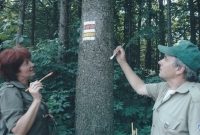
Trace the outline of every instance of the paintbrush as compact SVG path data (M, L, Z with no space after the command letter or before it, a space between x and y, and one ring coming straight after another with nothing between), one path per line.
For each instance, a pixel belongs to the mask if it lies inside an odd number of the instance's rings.
M113 59L115 55L116 55L118 51L114 53L110 58L111 59ZM123 47L125 43L121 45L123 46L121 47Z
M52 72L51 72L45 76L41 79L38 81L41 82L46 78L52 75L54 73ZM30 89L29 88L24 91L26 92Z

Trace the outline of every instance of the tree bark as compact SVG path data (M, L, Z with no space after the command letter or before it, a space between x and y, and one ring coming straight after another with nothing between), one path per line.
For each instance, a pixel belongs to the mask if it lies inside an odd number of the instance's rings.
M67 47L67 43L68 37L67 38L68 34L68 10L69 12L68 7L68 0L61 0L60 15L59 35L60 41L63 46Z
M59 1L54 1L53 4L53 23L52 34L50 35L51 37L51 39L57 38L58 36L57 32L56 31L58 30L59 22L59 15L58 17L59 11L58 6L59 2L58 4Z
M140 47L141 49L140 45L141 47L140 40L141 40L139 36L137 40L136 51L136 56L135 54L136 58L136 67L139 68L140 68L141 61L140 60ZM141 0L136 1L138 2L139 8L139 16L138 14L139 18L138 23L138 29L137 27L138 31L139 32L141 28L141 24L142 20L141 18L142 12L143 7L142 9L142 2L144 1Z
M125 34L128 36L123 38L126 38L126 43L128 43L132 37L133 35L133 28L132 23L133 25L133 21L132 17L133 19L132 8L132 2L133 4L132 0L126 0L127 4L126 5L127 7L125 9L127 8L127 15L126 13L127 17L126 16L127 20L127 27L126 25L127 29L127 32ZM127 49L126 53L127 55L126 54L128 65L129 63L130 67L134 68L133 65L135 65L133 59L134 59L133 54L133 44L130 44L128 48Z
M19 28L16 38L16 45L20 45L20 44L23 40L22 41L23 37L22 39L23 32L24 22L25 8L25 0L20 0L19 3L19 8L18 23Z
M190 30L191 34L190 41L195 44L196 44L196 32L195 28L196 22L194 14L194 7L193 0L188 0L189 5L190 17Z
M113 121L114 117L113 115L114 111L113 104L113 62L109 59L112 54L113 50L114 38L114 1L112 0L106 1L108 0L83 0L82 11L82 27L81 38L79 47L78 66L78 72L76 84L76 106L75 111L76 119L75 126L75 135L114 135L114 125Z
M170 10L171 4L171 0L167 0L167 24L168 34L167 38L168 44L168 46L172 46L172 42L171 33L171 8Z
M78 18L81 19L81 14L82 14L81 10L82 6L82 0L78 0Z
M32 1L32 8L31 21L31 46L35 46L35 2L37 1L33 0Z
M165 45L165 34L166 30L165 28L166 24L165 20L164 9L163 0L159 0L159 25L158 23L159 27L159 37L160 41L159 39L159 44L164 45ZM160 59L159 56L160 51L159 53L158 48L156 48L156 61L157 61ZM159 66L158 63L155 70L157 74L159 71ZM163 58L164 54L162 52L161 54L161 58Z
M198 10L198 29L199 35L198 33L199 37L198 35L198 42L199 40L198 44L199 48L200 46L200 1L198 0L197 0Z
M133 36L133 19L134 21L132 11L133 5L133 1L131 0L124 0L124 21L123 26L124 24L124 31L123 29L124 33L123 31L124 37L123 37L124 39L124 43L127 44ZM134 58L136 57L133 56L134 54L133 44L130 44L125 51L126 51L126 57L127 61L131 68L135 68L132 66L135 66L135 62Z
M151 64L152 58L151 60L152 50L151 39L148 35L147 40L147 45L145 57L145 66L147 69L151 69L151 66L152 62ZM150 27L151 27L151 23L152 15L150 11L149 13L148 22L147 26ZM148 10L151 11L152 9L151 5L152 1L150 0L148 0Z
M60 16L59 31L59 35L60 43L58 47L58 62L61 63L63 62L63 56L62 52L68 48L68 41L67 43L68 39L68 13L69 15L68 10L69 12L68 6L69 8L68 4L69 6L68 0L61 0L60 3Z
M160 38L158 39L160 39L160 43L158 44L165 45L165 28L164 30L165 26L166 22L165 24L164 11L164 9L163 0L159 0L159 34Z

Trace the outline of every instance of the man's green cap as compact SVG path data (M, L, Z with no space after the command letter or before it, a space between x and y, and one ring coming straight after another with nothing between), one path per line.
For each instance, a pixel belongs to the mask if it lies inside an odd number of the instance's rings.
M158 45L158 47L159 51L167 55L173 56L179 58L183 63L194 71L198 71L200 68L200 51L199 51L197 46L190 42L186 40L181 40L173 46L171 47L164 46L162 45Z

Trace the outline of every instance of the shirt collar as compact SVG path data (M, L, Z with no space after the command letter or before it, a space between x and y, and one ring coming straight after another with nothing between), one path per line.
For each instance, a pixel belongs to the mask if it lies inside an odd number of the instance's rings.
M181 85L181 86L176 89L176 92L182 93L186 93L190 90L188 89L191 89L194 84L194 82L185 82L185 83ZM190 88L190 86L191 86L191 87Z
M10 83L19 88L23 89L27 88L19 81L10 81Z

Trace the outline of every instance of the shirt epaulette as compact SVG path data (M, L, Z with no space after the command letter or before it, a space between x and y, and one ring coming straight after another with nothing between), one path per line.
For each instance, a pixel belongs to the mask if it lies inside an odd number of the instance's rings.
M4 86L5 89L5 87L9 88L14 87L14 85L10 83L8 83L6 82Z
M190 93L194 102L200 101L200 97L199 99L200 95L200 86L199 88L200 84L199 86L196 82L192 87L192 89L190 89Z
M7 83L4 83L0 89L1 90L5 88L10 88L14 87L14 85L6 82Z
M11 84L10 84L6 85L6 87L10 87L8 88L13 87L15 86Z

